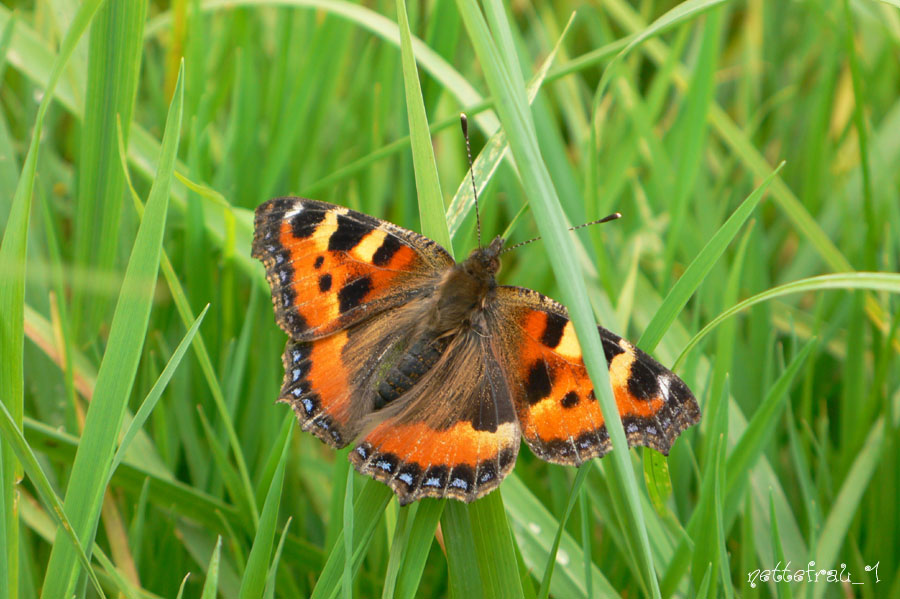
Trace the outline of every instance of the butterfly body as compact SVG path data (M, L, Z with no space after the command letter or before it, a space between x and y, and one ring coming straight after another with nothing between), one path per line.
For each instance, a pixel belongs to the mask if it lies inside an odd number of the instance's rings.
M535 291L497 284L503 240L499 237L458 264L435 242L391 223L335 205L299 198L277 198L257 208L253 254L265 264L278 323L290 337L284 356L285 376L279 400L291 404L303 428L336 448L355 443L349 457L358 471L389 484L404 505L426 495L471 501L495 488L513 466L522 438L539 458L556 463L576 465L607 452L610 445L603 418L581 358L580 347L564 307ZM700 419L696 400L682 380L623 339L599 327L620 414L630 444L652 446L665 454L680 432Z

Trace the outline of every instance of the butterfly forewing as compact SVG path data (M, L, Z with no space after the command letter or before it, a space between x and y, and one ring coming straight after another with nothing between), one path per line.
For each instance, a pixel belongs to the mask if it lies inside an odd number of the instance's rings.
M384 310L405 304L416 296L427 292L436 272L453 264L452 258L437 244L426 238L387 222L343 207L301 198L277 198L263 204L256 211L253 255L264 263L278 323L291 338L301 341L316 339L346 328Z

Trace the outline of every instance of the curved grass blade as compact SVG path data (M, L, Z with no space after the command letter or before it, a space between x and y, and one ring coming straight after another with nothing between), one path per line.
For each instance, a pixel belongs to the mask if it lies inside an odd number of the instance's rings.
M181 599L183 596L184 589L187 582L190 577L190 573L189 573L184 576L184 577L179 587L179 590L177 594L176 599Z
M842 273L823 275L803 279L774 287L744 300L736 304L712 320L691 339L675 362L676 366L682 362L686 356L706 335L723 321L751 306L782 296L797 293L833 289L865 289L873 291L884 291L892 293L900 293L900 275L892 273L872 272L859 272L857 273Z

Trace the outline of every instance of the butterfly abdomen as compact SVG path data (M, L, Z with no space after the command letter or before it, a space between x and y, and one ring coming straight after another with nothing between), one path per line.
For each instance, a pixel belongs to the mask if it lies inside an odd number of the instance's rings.
M449 338L445 336L441 337L431 334L425 334L412 344L408 350L401 356L394 367L389 370L376 389L376 395L373 406L376 410L382 408L408 391L426 373L433 367L445 350L449 342Z

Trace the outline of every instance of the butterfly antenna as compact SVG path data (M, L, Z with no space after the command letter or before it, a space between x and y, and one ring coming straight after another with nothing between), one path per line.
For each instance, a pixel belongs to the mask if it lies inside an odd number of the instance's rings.
M569 231L573 231L593 225L609 222L621 218L622 214L617 212L600 219L568 228ZM505 248L500 252L502 254L541 239L541 237L539 236L534 238L526 240Z
M467 118L465 113L460 113L460 122L465 141L470 174L470 178L472 183L475 208L476 218L476 225L478 240L478 247L482 248L482 242L480 218L478 203L477 189L474 178L473 165L469 139Z

